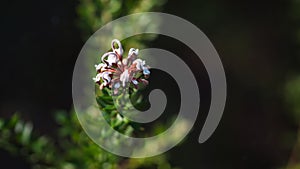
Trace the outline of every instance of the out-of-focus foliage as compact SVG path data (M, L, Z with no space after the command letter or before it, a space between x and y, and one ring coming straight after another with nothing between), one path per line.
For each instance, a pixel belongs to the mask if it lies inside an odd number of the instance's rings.
M70 114L61 111L56 113L56 121L61 126L58 130L57 135L58 138L56 142L51 138L47 136L39 136L35 133L31 133L33 128L31 123L22 121L17 113L8 120L0 119L0 148L5 150L12 154L21 156L35 169L97 169L101 168L105 169L126 168L130 168L134 169L139 168L158 168L167 169L172 167L170 165L166 160L165 156L158 156L150 158L140 159L127 159L116 156L102 149L91 140L89 138L82 129L74 112Z
M76 116L75 112L67 113L63 111L56 113L56 121L60 126L57 131L57 139L47 136L41 136L34 132L32 134L33 128L31 122L24 122L17 113L9 120L0 119L0 148L5 150L17 156L21 156L35 169L99 169L130 168L134 169L141 168L149 168L170 169L171 165L167 161L165 156L158 156L150 158L140 159L129 159L116 156L102 149L91 140L82 129ZM158 9L164 4L164 0L141 0L137 1L131 0L81 0L77 9L79 17L79 25L85 38L89 37L92 33L108 22L122 16L138 12L154 11ZM132 135L135 131L139 130L139 125L133 123L120 116L117 112L110 97L108 91L97 96L97 101L101 109L104 110L104 115L111 126L119 131L128 135ZM126 40L125 44L129 44L137 48L144 46L143 41L152 39L156 36L148 36L141 38L137 38ZM119 27L119 33L124 33ZM134 23L127 23L133 25L134 27ZM137 99L135 102L138 103Z
M287 106L289 107L291 113L290 116L292 120L293 123L298 124L300 123L300 107L299 103L300 99L300 77L298 77L291 80L287 82L285 96L287 102ZM300 130L298 133L298 138L293 149L287 168L288 169L299 169L300 167Z
M123 16L139 12L146 12L159 10L166 0L137 0L139 1L133 0L80 0L80 5L78 6L79 22L78 22L83 32L84 38L88 37L102 26L110 21ZM141 45L142 44L137 43L131 46L140 47L136 45ZM133 28L136 23L131 23Z
M300 120L300 103L299 105L300 97L300 77L296 77L298 78L294 78L294 79L287 82L285 96L287 103L288 108L291 110L291 118L292 118L294 123L298 124Z
M285 89L285 99L287 103L288 109L293 123L299 126L300 124L300 78L299 74L297 75L293 75L293 78L289 79L286 84ZM293 0L291 1L291 5L290 16L292 21L296 23L297 28L294 33L295 41L298 48L296 52L298 54L297 59L298 63L299 62L300 54L300 49L299 51L300 43L300 15L299 11L300 7L300 1L298 0ZM286 169L300 169L300 129L299 127L298 135ZM292 73L295 74L295 72Z
M9 120L0 119L0 148L5 150L12 154L21 156L25 158L29 163L34 164L32 168L52 168L47 166L53 166L53 163L61 159L56 159L55 154L58 154L57 149L55 149L54 142L47 137L43 136L33 136L32 133L33 125L29 122L25 122L21 120L18 114L14 114Z

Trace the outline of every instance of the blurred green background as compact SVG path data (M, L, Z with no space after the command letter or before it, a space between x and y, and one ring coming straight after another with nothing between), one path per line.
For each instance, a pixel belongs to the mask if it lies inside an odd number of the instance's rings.
M234 169L300 169L300 164L300 109L300 0L294 0L247 0L243 1L233 0L222 1L214 0L207 1L199 0L188 1L134 0L61 0L44 1L32 0L26 1L13 0L1 3L1 60L0 72L1 76L0 99L0 168L62 168L66 169L101 168L155 168L166 169L171 168L194 169ZM219 54L224 66L227 78L228 94L225 111L219 127L210 139L202 145L197 140L206 117L210 102L210 88L207 74L200 60L184 59L191 56L195 57L193 52L183 44L173 39L162 36L147 38L140 36L125 40L126 49L133 47L157 47L171 51L179 56L189 64L197 79L201 94L201 106L195 127L184 141L164 155L145 159L131 159L117 157L101 149L88 138L82 130L72 108L71 82L74 64L83 44L91 34L107 22L127 14L148 11L158 11L173 14L186 19L200 28L208 37L214 45ZM172 100L174 105L176 108L176 100Z

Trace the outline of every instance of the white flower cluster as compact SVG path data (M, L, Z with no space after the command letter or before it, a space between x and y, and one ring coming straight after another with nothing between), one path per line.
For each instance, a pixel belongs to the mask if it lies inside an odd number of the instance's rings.
M150 75L149 66L146 65L144 60L138 59L137 58L139 51L138 49L130 48L127 58L123 58L123 49L121 44L119 40L115 39L111 42L112 52L108 52L104 54L101 58L102 63L95 66L97 73L96 77L92 79L100 86L101 91L105 87L114 88L114 94L117 94L119 88L127 85L131 83L137 88L139 83L149 84L147 80L144 80ZM136 77L139 73L143 76Z

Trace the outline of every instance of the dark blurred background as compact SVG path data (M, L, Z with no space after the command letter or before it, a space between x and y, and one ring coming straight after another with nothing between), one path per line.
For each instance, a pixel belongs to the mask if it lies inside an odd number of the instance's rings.
M200 88L203 105L200 110L200 115L193 130L182 144L168 152L171 163L182 168L196 168L261 169L281 168L287 165L297 140L298 124L290 114L291 108L286 104L285 87L289 80L297 76L300 69L299 64L300 59L299 55L300 5L294 0L250 0L240 1L236 0L184 1L170 0L162 7L162 12L173 14L186 19L200 28L208 37L214 45L219 54L224 66L227 78L228 92L226 107L221 123L211 138L205 144L199 144L197 140L209 107L209 90L208 78L203 68L199 68L201 73L197 74L198 83L205 81ZM78 16L76 8L80 2L73 0L63 0L41 1L36 0L22 1L11 0L1 2L1 62L0 113L1 117L9 118L14 112L21 112L23 119L32 121L39 133L54 135L57 126L53 118L53 111L60 109L70 111L72 107L71 81L75 61L85 40L78 25ZM178 47L171 43L165 43L171 40L160 36L149 46L162 47L171 50L179 55L192 54L188 49ZM17 160L2 152L0 158L4 165L16 161L15 165L22 166L22 160ZM197 72L196 63L193 70Z
M5 116L11 114L12 112L19 111L26 115L27 118L33 120L36 125L44 132L51 132L54 123L51 119L51 112L57 109L70 109L72 104L71 86L72 72L76 58L81 49L84 44L80 35L80 32L76 26L76 5L79 3L75 1L10 1L6 2L2 2L1 19L3 23L1 27L2 41L2 49L3 51L1 59L1 76L4 78L1 81L1 115Z

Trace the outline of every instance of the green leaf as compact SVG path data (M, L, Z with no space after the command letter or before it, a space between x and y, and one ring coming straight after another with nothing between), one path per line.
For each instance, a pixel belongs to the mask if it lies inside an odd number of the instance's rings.
M31 144L31 147L34 152L39 152L39 153L43 151L44 148L48 142L48 139L46 137L42 136L40 137Z
M10 128L14 128L14 127L17 123L19 120L19 116L16 112L16 114L14 114L10 120L8 122L7 126Z
M0 131L4 125L4 122L1 118L0 121Z
M21 142L25 145L27 145L29 143L31 136L31 134L33 127L31 123L26 123L24 126L22 133L21 140Z
M24 125L22 121L17 121L15 125L13 126L15 126L14 129L15 133L21 133L23 130Z
M129 126L128 126L125 131L124 134L129 136L133 133L134 129L133 127Z
M55 113L55 118L56 122L62 125L63 124L67 121L66 113L63 111L59 111Z

